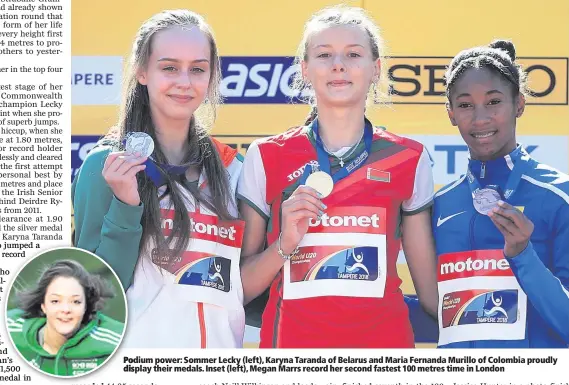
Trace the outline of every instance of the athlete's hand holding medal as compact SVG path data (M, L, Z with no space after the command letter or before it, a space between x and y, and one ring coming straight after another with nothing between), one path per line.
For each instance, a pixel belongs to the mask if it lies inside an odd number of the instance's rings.
M151 137L145 134L146 139L150 139L150 142L146 142L146 146L139 146L136 136L130 136L126 142L126 151L114 152L110 153L105 162L102 174L105 180L113 192L117 199L128 205L138 206L141 201L138 189L136 174L146 168L145 162L152 153L154 149L154 144Z
M534 224L518 209L503 200L503 196L509 200L515 193L522 177L529 166L529 156L525 149L519 147L517 151L510 156L516 159L515 165L506 183L503 195L498 191L499 187L489 185L482 189L477 177L469 169L467 173L467 178L473 197L473 205L478 212L483 215L488 215L494 224L503 235L505 240L504 252L505 256L511 258L516 256L522 252L527 246L531 235L534 229Z
M527 246L531 235L534 229L534 224L517 208L503 201L499 201L497 205L488 214L489 217L503 235L505 240L504 253L506 257L514 257L521 253Z
M323 214L326 207L320 200L331 194L335 183L359 169L365 162L371 151L371 145L373 137L373 129L371 123L366 119L362 137L366 146L360 153L355 155L353 160L346 166L341 159L340 168L332 177L329 157L330 153L326 151L325 147L320 137L317 118L311 124L315 139L319 170L307 164L301 180L301 184L282 205L283 224L280 236L280 249L285 256L296 253L296 248L308 230L309 224L309 219L317 219Z
M308 230L310 219L318 219L324 212L327 207L321 200L330 194L333 188L333 183L331 177L323 172L318 172L311 174L312 178L308 178L305 185L300 185L282 205L282 227L280 243L280 247L285 255L289 255L294 253L298 245ZM329 182L325 178L329 177ZM318 177L321 174L326 174L322 176Z

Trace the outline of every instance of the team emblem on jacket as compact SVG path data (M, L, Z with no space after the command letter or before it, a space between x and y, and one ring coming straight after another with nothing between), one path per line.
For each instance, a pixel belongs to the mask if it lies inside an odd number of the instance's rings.
M442 318L443 327L462 325L483 324L511 324L516 322L518 317L518 290L514 289L512 290L468 290L455 292L446 294L443 299Z
M71 368L73 372L73 375L85 373L97 368L98 364L97 359L78 359L76 360L71 360Z
M176 278L176 283L184 285L188 285L208 287L226 292L230 292L230 279L231 261L230 259L218 256L206 256L206 257L198 259L187 265L179 272Z
M379 275L377 247L362 247L342 248L338 250L330 252L334 247L313 246L311 247L303 247L300 254L294 257L291 261L291 282L338 279L341 280L358 280L373 281L377 279ZM318 259L319 254L324 256Z

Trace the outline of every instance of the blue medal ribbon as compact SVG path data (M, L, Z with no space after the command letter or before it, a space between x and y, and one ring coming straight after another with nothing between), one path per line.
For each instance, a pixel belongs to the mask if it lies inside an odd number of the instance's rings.
M166 179L165 175L173 175L179 177L185 174L185 173L190 166L189 164L183 165L175 165L163 164L156 161L150 156L144 163L146 167L144 171L149 178L158 188L166 184Z
M335 184L342 179L348 176L360 168L365 163L371 152L371 148L373 137L373 127L371 123L368 119L365 119L364 133L363 137L365 146L363 150L358 153L352 161L343 167L333 175L331 175L331 166L329 158L329 155L325 149L321 138L319 134L319 130L318 119L316 118L310 125L314 135L318 160L319 169L331 176L334 183ZM300 184L304 184L311 173L312 169L311 165L307 164L300 180Z
M525 172L530 164L529 159L529 154L519 145L510 155L514 163L514 167L507 181L504 193L500 191L498 186L492 185L485 186L486 188L496 190L503 199L507 200L514 194ZM482 190L481 185L477 177L471 171L470 167L468 167L467 174L467 178L473 199L476 194Z
M158 162L150 155L147 159L143 164L146 165L144 172L154 184L158 188L166 184L166 175L172 175L178 177L178 178L185 174L188 169L192 164L188 163L181 165L175 165L165 164ZM124 148L126 145L126 139L124 139L122 143Z

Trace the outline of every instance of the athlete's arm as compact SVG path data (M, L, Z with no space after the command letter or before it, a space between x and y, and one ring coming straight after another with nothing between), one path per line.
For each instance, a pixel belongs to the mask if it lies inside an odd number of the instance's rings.
M266 173L257 140L249 146L244 162L238 185L238 195L241 214L246 223L241 261L241 273L245 305L267 289L286 261L278 253L278 240L263 251L264 247L271 208L266 200L267 186ZM288 199L282 202L279 225L282 232L281 248L284 254L290 254L295 250L308 228L308 222L310 218L316 219L321 213L323 206L315 191L308 186L299 186Z
M240 207L246 223L244 246L242 250L242 257L241 272L245 305L262 293L271 283L286 261L278 253L278 240L269 246L265 251L261 252L266 234L266 227L267 223L255 209L241 200ZM310 219L316 220L321 214L324 207L321 202L316 191L306 185L300 185L289 198L282 203L281 248L284 254L290 255L296 248L308 230Z
M404 215L402 222L402 239L403 249L413 282L419 301L422 306L433 318L437 318L438 295L436 271L436 256L434 242L431 230L431 219L429 210L427 209L413 215Z
M97 148L90 152L74 180L72 188L72 199L74 211L75 234L74 241L75 246L95 253L106 261L116 272L125 290L130 286L135 265L138 259L140 242L142 234L141 218L143 209L142 205L129 205L117 199L103 177L102 171L109 152L108 148Z
M512 258L507 258L508 262L518 281L531 303L536 309L538 313L559 335L569 346L569 203L557 196L544 200L544 206L556 202L560 202L553 214L550 224L552 253L551 258L552 264L550 268L545 265L534 250L531 242L527 242L527 247L519 254ZM523 218L523 214L518 211L512 219L518 221ZM543 213L550 213L553 211L543 208Z
M241 258L241 275L244 297L244 305L248 303L264 292L284 264L284 261L277 252L275 243L263 251L265 243L267 220L260 215L256 210L242 200L239 200L239 206L241 214L246 223Z
M416 167L413 185L413 191L411 197L402 203L402 241L403 249L419 301L424 309L433 317L437 318L438 294L436 271L436 254L432 232L430 210L433 203L434 189L434 183L432 171L432 161L427 151L424 147Z
M244 298L244 304L248 303L264 292L270 284L284 263L283 259L278 255L274 246L265 250L267 224L269 220L270 208L266 198L266 174L257 141L253 141L247 151L238 183L237 194L240 214L246 223L241 254L241 263L240 267Z

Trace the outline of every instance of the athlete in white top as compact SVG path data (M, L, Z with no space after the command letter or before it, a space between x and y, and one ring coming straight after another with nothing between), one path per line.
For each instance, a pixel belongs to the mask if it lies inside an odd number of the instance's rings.
M210 28L201 16L186 10L160 12L142 25L134 41L130 70L126 77L125 97L116 132L107 136L120 144L126 141L127 151L118 152L103 144L91 151L74 182L73 193L76 229L75 242L77 246L96 252L115 269L127 291L129 314L124 344L128 347L187 348L242 347L245 321L239 263L244 224L239 220L235 200L235 192L242 162L236 151L212 139L194 114L198 107L209 108L213 117L220 98L221 69L216 45ZM133 132L137 138L138 147L133 144ZM201 106L207 97L208 104ZM154 143L153 152L149 137Z

